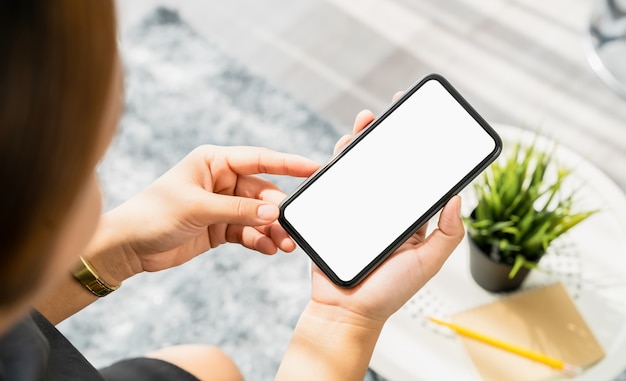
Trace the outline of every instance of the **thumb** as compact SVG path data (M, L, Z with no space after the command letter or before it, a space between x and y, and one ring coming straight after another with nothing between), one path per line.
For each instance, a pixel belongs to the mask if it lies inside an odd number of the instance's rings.
M461 196L456 195L450 199L443 209L438 222L438 228L447 236L453 240L460 238L462 239L464 235L464 227L460 217L461 209Z
M212 193L205 193L204 199L200 206L194 211L197 221L202 225L207 226L218 223L224 223L251 226L257 226L270 224L278 218L279 210L277 206L263 201L251 198L224 195Z
M445 261L463 239L465 232L463 223L460 217L461 199L458 195L449 200L439 216L438 227L427 237L426 244L427 248L424 253L424 273L430 277L437 273Z

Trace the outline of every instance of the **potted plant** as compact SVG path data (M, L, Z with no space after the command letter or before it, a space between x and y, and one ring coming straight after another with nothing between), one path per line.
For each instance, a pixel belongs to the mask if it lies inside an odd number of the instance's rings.
M510 291L519 288L531 269L537 268L537 264L553 241L590 216L596 211L574 212L574 191L564 194L563 183L572 170L564 168L555 168L551 164L554 147L548 152L536 148L536 141L524 148L517 142L508 155L493 163L473 185L479 202L470 215L464 218L467 228L470 245L470 269L473 277L481 287L493 292Z

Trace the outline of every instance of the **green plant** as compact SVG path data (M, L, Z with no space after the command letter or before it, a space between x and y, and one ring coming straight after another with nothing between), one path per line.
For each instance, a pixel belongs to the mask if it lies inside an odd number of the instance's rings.
M573 212L574 191L564 196L562 189L563 182L572 171L565 168L558 168L555 175L547 176L554 150L547 152L537 149L535 143L523 148L518 142L503 160L494 162L474 185L478 200L478 204L470 216L464 218L470 238L488 255L494 260L513 265L508 278L513 278L522 266L532 269L537 268L537 263L545 253L550 243L597 211Z

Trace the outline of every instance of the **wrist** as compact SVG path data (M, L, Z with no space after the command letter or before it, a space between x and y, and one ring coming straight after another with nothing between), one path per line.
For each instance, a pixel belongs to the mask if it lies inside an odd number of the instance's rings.
M351 351L355 355L367 358L368 363L383 326L384 322L358 314L338 306L324 305L311 300L299 318L294 335L308 341L320 351L331 354L336 353L340 358L344 349Z
M116 285L131 277L141 271L136 271L132 264L130 252L121 233L117 227L110 213L101 216L97 229L93 237L82 256L83 258L87 259L94 270L103 281L109 284Z
M385 321L368 318L338 306L325 305L311 300L301 315L278 373L276 380L304 379L345 380L362 380L365 376L375 345Z
M368 336L381 331L386 320L375 317L355 312L340 306L325 304L311 299L300 317L303 319L311 320L316 324L333 326L343 330L350 331L355 333L360 332Z
M359 314L339 306L335 306L323 304L314 301L310 301L301 315L296 328L296 334L306 337L320 345L329 347L327 349L331 350L334 346L338 347L345 345L355 346L365 350L373 349L385 322L383 321Z

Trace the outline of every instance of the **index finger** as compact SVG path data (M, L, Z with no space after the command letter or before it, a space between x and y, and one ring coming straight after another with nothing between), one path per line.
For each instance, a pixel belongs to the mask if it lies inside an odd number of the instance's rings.
M308 177L319 168L320 164L312 160L299 155L283 153L265 148L240 146L238 147L221 147L220 151L223 156L221 159L225 160L232 171L242 175L260 174L260 173L280 175L286 175L298 177Z

